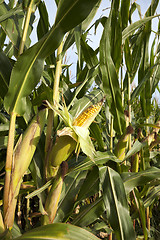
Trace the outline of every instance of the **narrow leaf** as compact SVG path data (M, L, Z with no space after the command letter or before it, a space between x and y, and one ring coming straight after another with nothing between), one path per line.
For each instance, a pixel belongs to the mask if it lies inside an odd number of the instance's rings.
M72 213L74 208L75 208L75 197L78 193L86 177L87 172L85 171L81 172L71 172L65 177L64 181L61 195L58 207L57 214L54 220L54 222L59 222L63 221L69 217Z
M118 240L132 239L136 240L135 233L133 228L133 224L130 217L128 207L127 200L123 183L121 178L119 174L110 168L108 166L106 169L104 182L103 183L103 193L104 203L106 207L108 219L115 233Z
M114 118L114 124L113 126L117 133L121 136L124 131L125 127L124 110L122 106L122 100L120 88L118 80L117 72L116 71L115 66L111 57L111 51L109 35L110 35L110 23L108 19L105 25L102 37L100 44L100 66L102 75L103 87L104 91L106 95L106 99L109 106L110 111Z
M144 24L156 17L159 17L160 16L158 13L158 15L147 17L146 17L143 19L137 21L125 28L122 33L122 38L124 44L125 39L129 37L130 35L134 33L135 29L136 30Z
M1 16L0 17L0 23L6 20L11 17L15 14L22 13L23 11L21 3L20 5L10 10L7 11L9 12L7 12ZM5 8L2 7L3 5L0 6L1 11L3 11L1 10Z
M126 192L127 193L129 193L134 187L144 185L149 182L158 178L159 178L160 174L160 169L155 167L153 167L144 171L142 171L138 173L123 173L122 175L122 179L123 179Z
M97 200L90 204L84 207L74 220L73 223L75 225L83 227L87 226L97 220L97 218L98 218L102 215L105 210L105 207L102 196L101 198L98 198Z
M160 195L160 186L157 186L155 187L148 192L146 198L145 196L144 205L145 208L150 206Z
M73 171L77 171L88 170L89 169L96 164L97 165L102 165L109 161L120 162L122 161L118 159L114 154L109 151L105 151L107 152L96 152L96 155L94 159L94 163L91 159L87 158L80 163L76 165L74 169L73 170Z
M1 98L5 98L4 97L6 94L8 90L9 84L10 76L12 69L11 63L10 62L7 56L2 52L0 52L0 87L1 85L0 90L0 94Z

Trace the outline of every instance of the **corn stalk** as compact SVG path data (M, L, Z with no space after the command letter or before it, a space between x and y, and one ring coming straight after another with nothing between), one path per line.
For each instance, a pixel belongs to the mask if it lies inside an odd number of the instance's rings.
M6 164L5 169L6 173L5 177L4 194L3 201L4 215L5 217L8 210L10 198L9 197L10 190L11 174L13 162L13 155L14 141L15 131L16 115L18 115L14 112L13 111L10 115L10 125L8 139L7 149ZM19 48L19 55L23 53L25 43L27 35L29 24L29 23L33 9L34 4L34 0L31 0L29 5L27 9L27 13L24 25L22 37Z
M48 114L47 127L46 139L45 146L45 177L47 174L48 158L49 152L51 148L51 143L52 145L51 139L52 135L53 125L54 123L54 129L56 129L58 119L57 118L57 114L50 109L49 110ZM60 54L61 54L63 46L63 42L62 41L57 51L57 61L55 75L54 79L53 94L53 102L59 103L59 86L60 78L62 67L61 68L62 60Z

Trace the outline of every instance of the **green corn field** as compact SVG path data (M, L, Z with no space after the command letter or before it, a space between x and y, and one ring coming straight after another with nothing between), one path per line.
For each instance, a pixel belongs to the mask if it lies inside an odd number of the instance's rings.
M0 7L0 184L0 239L5 240L13 239L18 240L51 239L62 240L94 240L98 239L115 240L160 240L160 96L159 80L160 76L160 5L159 0L136 1L122 0L53 0L55 8L44 0L24 0L20 1L10 0L0 0ZM51 11L55 15L54 24L51 23ZM36 35L36 42L34 43L32 34ZM93 48L95 41L98 47ZM76 51L76 60L73 56Z

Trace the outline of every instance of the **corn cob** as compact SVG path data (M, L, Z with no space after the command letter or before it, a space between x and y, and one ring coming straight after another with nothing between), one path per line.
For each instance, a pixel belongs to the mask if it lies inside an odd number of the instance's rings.
M126 149L129 136L129 135L133 133L133 129L132 126L128 126L126 129L126 132L122 135L117 144L115 148L115 152L114 152L118 159L122 160L122 162L125 157L125 153Z
M56 141L56 142L53 146L49 156L49 161L47 169L48 169L48 177L54 176L57 170L58 169L54 169L59 166L62 162L67 160L70 155L74 150L76 148L76 144L77 144L75 140L76 138L75 134L70 132L72 131L67 128L61 132L61 137L58 133L59 136ZM99 112L104 101L104 97L101 101L96 104L89 107L85 110L74 120L72 125L78 127L88 128L89 126L93 121ZM68 133L66 130L67 129L68 129Z
M4 217L5 221L5 225L7 228L11 228L13 224L14 220L14 215L17 199L17 195L18 195L22 179L22 178L28 167L31 161L35 151L41 135L45 122L47 113L47 109L43 109L38 112L38 114L34 118L27 129L22 139L19 143L15 151L14 156L14 161L12 170L11 183L10 182L9 197L8 208L6 213Z
M73 126L78 126L88 128L89 126L93 121L99 112L104 101L104 97L101 101L96 104L92 105L82 112L73 122Z

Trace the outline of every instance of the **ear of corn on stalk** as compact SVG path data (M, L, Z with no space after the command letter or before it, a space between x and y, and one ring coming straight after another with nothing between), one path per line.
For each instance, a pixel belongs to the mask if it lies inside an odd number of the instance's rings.
M126 129L125 133L122 135L117 144L115 148L115 152L114 152L118 159L122 160L122 162L125 157L125 153L126 149L129 136L129 135L133 133L133 129L132 126L128 126Z
M64 161L66 161L71 154L76 148L76 145L80 143L81 148L84 153L92 158L93 158L94 152L94 147L90 139L89 134L88 128L89 126L93 121L99 112L104 101L104 97L100 102L89 107L85 110L73 121L72 126L73 127L67 127L60 131L58 131L58 136L55 143L52 148L51 153L50 151L47 169L48 172L47 177L51 177L55 176L57 170L56 168ZM69 119L69 114L64 114L67 115Z
M77 138L74 132L68 127L67 127L62 130L57 132L57 136L55 144L53 146L49 155L49 157L47 169L47 177L52 177L56 175L57 169L63 161L66 161L72 153L76 147L77 142Z
M138 153L134 154L131 159L131 171L134 172L138 172L139 166L139 151Z
M69 114L63 114L68 117L63 117L61 111L61 118L65 120L64 122L71 127L66 127L62 130L57 132L57 137L56 141L51 150L49 157L47 169L47 177L55 177L55 179L46 200L45 209L48 214L48 216L44 216L45 224L52 223L55 217L60 196L62 188L64 173L64 166L67 164L66 161L72 153L73 151L77 149L77 146L79 143L84 153L92 158L95 150L93 145L89 136L89 132L88 127L92 122L99 112L103 103L104 99L103 99L98 103L91 106L85 110L72 122L71 119L69 121ZM47 222L47 217L49 218ZM60 166L61 163L61 168Z
M54 182L50 190L46 200L45 207L45 211L49 214L47 215L49 216L44 216L45 220L45 224L52 223L53 223L57 210L58 204L60 197L62 189L63 181L64 178L68 170L68 166L67 162L62 162L61 166L60 167ZM48 220L47 218L48 217Z
M15 151L14 156L11 180L9 192L9 198L8 207L5 217L4 215L5 225L7 228L11 228L13 224L14 218L14 214L18 195L22 179L22 178L28 167L31 161L35 151L41 135L44 125L46 121L47 113L47 109L43 109L38 112L38 113L33 119L29 126L25 132Z

